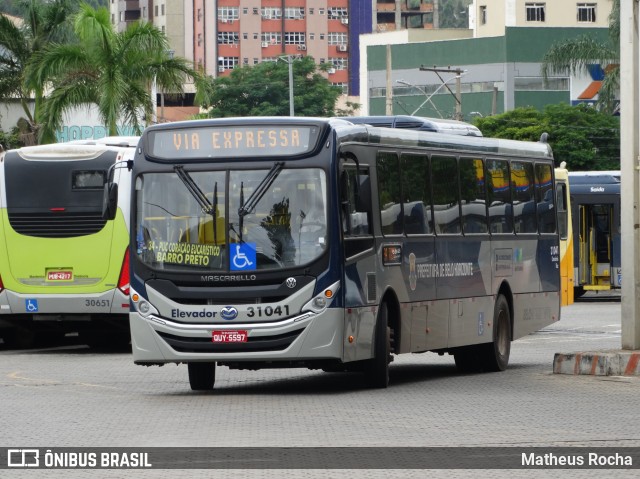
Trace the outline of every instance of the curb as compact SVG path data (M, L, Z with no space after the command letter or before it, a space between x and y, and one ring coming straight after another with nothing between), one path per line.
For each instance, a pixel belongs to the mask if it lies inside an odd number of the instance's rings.
M603 351L571 353L556 353L554 357L553 366L553 374L560 374L584 375L607 376L640 376L640 352L619 350L620 351Z

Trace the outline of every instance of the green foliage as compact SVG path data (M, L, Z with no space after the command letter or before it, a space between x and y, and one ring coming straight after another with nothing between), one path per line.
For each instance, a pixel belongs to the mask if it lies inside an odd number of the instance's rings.
M553 150L556 166L565 161L570 171L607 170L615 170L620 168L620 145L619 118L601 112L584 104L573 106L565 104L550 104L541 112L531 107L520 108L498 115L475 119L474 123L482 132L484 136L489 137L530 141L538 141L543 133L548 133L548 141Z
M166 36L158 28L147 22L134 22L123 32L115 32L110 22L110 14L107 8L94 9L83 3L74 19L74 31L78 41L63 43L52 43L32 57L26 75L28 84L35 86L51 83L54 88L44 103L43 120L45 137L51 137L53 131L59 128L64 114L74 108L96 105L103 123L111 135L118 135L117 122L121 121L132 126L138 133L142 128L142 124L152 113L151 85L155 78L160 89L176 92L182 91L185 76L194 78L198 86L202 80L200 74L192 69L187 59L169 56L169 44Z
M12 133L7 133L1 130L0 131L0 151L5 150L13 149L14 148L18 148L22 145L19 139L18 133L15 129Z
M70 31L68 19L74 5L71 0L21 0L15 3L25 21L22 27L17 26L6 16L0 14L0 100L8 98L16 98L20 101L27 120L32 131L37 131L40 120L44 85L36 85L26 86L24 74L29 63L34 55L41 51L50 42L67 38ZM35 98L34 114L32 115L29 105L30 98Z
M211 118L239 116L289 116L289 67L286 60L277 62L263 62L254 66L245 66L233 69L230 75L210 80L207 97L202 100L202 106L209 109L208 113L202 116ZM341 88L331 85L317 70L329 68L329 64L317 66L311 56L292 59L294 100L294 115L299 116L334 116L336 100L341 95Z

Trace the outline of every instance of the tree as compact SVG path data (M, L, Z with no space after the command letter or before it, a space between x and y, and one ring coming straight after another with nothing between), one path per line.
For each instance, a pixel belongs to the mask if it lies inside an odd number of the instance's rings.
M210 108L207 114L201 115L209 118L237 116L284 116L289 114L289 87L288 64L284 62L263 62L254 66L245 66L233 69L230 75L213 79L208 89L209 93L202 105ZM317 71L329 68L329 63L318 67L312 57L307 56L297 59L289 59L292 63L293 74L294 112L296 116L334 116L336 100L341 95L341 89L333 85ZM342 110L340 114L349 114Z
M18 3L20 10L24 15L24 22L22 26L17 25L5 15L0 15L0 101L6 101L10 99L17 99L21 102L27 121L27 130L36 131L41 122L43 93L43 84L25 85L24 72L33 55L39 52L50 42L55 40L61 41L67 37L70 30L67 20L72 11L72 3L68 0L53 0L48 2L41 0L24 0ZM32 98L36 99L33 114L30 109L30 102Z
M153 106L150 92L153 79L165 91L182 92L185 77L192 77L198 86L202 81L200 73L194 70L185 59L170 56L167 37L158 29L146 21L133 23L125 32L115 33L110 23L109 12L106 8L94 9L86 4L82 4L74 22L74 30L79 42L66 44L52 44L34 56L26 75L30 85L42 85L49 82L53 88L44 103L43 122L45 126L43 139L50 139L54 131L60 128L64 114L74 108L97 105L100 118L110 135L118 135L117 123L121 121L131 126L139 133L142 129L142 122L151 115Z
M613 0L611 12L609 16L609 42L598 42L585 35L554 44L542 59L542 73L545 79L551 74L568 72L569 74L586 73L590 65L597 63L601 65L605 73L604 79L598 95L597 108L604 112L613 113L616 107L615 101L620 82L619 71L620 51L619 47L620 27L620 17L619 0Z
M474 123L482 132L484 136L529 141L538 141L543 133L549 133L548 141L553 150L556 166L565 161L569 169L574 171L591 170L616 170L620 168L620 151L619 118L602 112L583 104L575 106L564 104L547 105L542 113L531 107L515 109L499 115L475 119Z

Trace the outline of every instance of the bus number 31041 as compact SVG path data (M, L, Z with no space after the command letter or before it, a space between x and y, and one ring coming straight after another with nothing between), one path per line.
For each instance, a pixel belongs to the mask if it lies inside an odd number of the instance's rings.
M282 316L284 312L285 316L289 315L289 308L288 304L283 306L278 306L274 307L270 306L267 306L263 308L261 306L255 307L247 307L247 316L251 318L252 317L261 317Z

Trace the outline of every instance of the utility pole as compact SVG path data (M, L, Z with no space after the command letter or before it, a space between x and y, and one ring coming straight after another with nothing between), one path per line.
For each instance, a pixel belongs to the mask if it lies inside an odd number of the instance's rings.
M386 95L385 97L386 101L386 105L385 114L388 116L393 115L393 97L392 70L391 49L391 45L387 43L386 48Z
M451 95L453 95L456 103L455 116L456 120L462 121L461 94L461 77L466 71L459 68L453 69L450 67L444 68L420 66L420 71L428 71L433 72L437 75ZM456 76L456 92L454 93L447 84L440 74L441 73L454 73Z

